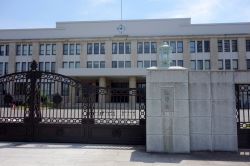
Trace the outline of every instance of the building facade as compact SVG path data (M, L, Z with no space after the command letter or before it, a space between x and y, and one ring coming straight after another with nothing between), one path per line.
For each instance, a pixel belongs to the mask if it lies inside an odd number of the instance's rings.
M56 28L36 29L18 29L0 30L0 75L28 70L32 60L39 62L39 69L43 71L55 72L75 78L83 82L105 87L127 87L132 88L145 86L146 77L146 68L153 66L157 66L159 48L165 41L172 47L171 66L182 66L191 70L224 70L228 71L237 70L250 70L250 23L199 24L191 24L191 19L184 18L182 19L131 20L117 21L70 22L60 22L56 24Z

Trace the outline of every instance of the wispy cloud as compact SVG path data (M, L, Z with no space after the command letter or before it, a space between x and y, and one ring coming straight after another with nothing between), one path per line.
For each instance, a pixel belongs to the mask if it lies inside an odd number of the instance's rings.
M88 2L90 6L97 6L104 5L108 4L113 3L116 1L114 0L87 0L87 4Z
M179 5L174 8L169 7L167 11L161 11L153 13L152 13L147 17L152 18L182 18L191 17L193 22L201 23L202 22L209 22L214 19L215 16L216 18L216 12L218 8L221 8L222 4L222 0L210 0L206 1L202 0L190 1L178 0L177 2ZM159 1L157 0L148 0L151 1Z

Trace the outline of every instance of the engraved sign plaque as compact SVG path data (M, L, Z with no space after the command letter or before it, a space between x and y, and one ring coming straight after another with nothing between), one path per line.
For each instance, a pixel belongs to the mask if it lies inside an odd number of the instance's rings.
M174 111L174 87L162 87L161 90L161 106L162 114L166 116L170 116Z

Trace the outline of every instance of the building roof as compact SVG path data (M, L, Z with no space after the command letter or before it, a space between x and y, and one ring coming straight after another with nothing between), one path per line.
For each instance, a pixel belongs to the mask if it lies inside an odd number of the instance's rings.
M135 37L163 36L174 36L209 35L227 35L250 34L250 23L227 23L205 24L191 24L191 18L178 18L176 19L156 19L134 20L129 20L97 21L90 21L68 22L57 22L55 28L31 29L6 29L0 30L0 40L23 39L50 39L85 38L96 38L120 36L121 35Z

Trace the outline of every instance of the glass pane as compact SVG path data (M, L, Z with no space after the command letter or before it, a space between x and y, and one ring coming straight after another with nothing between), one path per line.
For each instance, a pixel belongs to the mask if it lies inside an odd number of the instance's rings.
M178 61L178 66L183 67L183 60L178 60L177 63Z
M99 68L99 61L94 61L94 68Z
M226 59L225 62L225 68L226 70L230 70L231 68L231 60L230 59Z
M94 43L94 54L99 54L99 43Z
M72 62L69 62L69 68L74 68L74 62L70 61Z
M119 43L119 54L124 54L124 43Z
M176 53L176 41L170 41L170 45L172 49L172 53Z
M150 47L149 42L144 42L144 52L145 54L150 53Z
M198 60L197 63L197 70L203 70L203 60Z
M131 68L131 61L126 61L125 64L125 68Z
M157 43L155 42L151 42L151 53L157 53Z
M205 60L205 70L210 70L210 60Z
M191 60L191 68L192 70L196 70L196 61L195 60Z
M75 68L80 68L80 62L78 61L76 62L75 63Z
M142 42L138 42L137 45L137 52L138 54L142 54L143 52L143 46Z
M117 61L112 61L112 68L117 68Z
M131 54L131 44L132 43L128 42L126 43L125 44L126 50L126 54Z
M177 44L177 52L179 53L183 53L183 42L182 41L178 41Z
M51 54L51 50L52 48L51 44L46 44L46 55L50 55Z
M151 67L157 67L157 61L151 61Z
M204 51L206 52L210 52L210 41L204 41L204 48L205 46Z
M28 53L28 46L27 45L23 45L23 51L22 55L27 55Z
M150 61L144 61L144 68L149 68L150 66Z
M200 52L198 53L203 52L203 48L202 41L197 41L197 52Z
M218 52L222 52L223 50L222 40L218 40Z
M50 62L45 62L45 71L48 72L50 71Z
M56 55L56 44L53 44L52 47L52 55Z
M141 61L137 61L137 67L139 68L143 68L143 62Z
M55 65L56 63L55 62L51 62L51 72L55 73Z
M87 68L92 68L92 61L88 61L87 64Z
M224 40L224 52L230 52L230 40Z
M100 68L105 68L105 61L101 61L100 64Z
M80 44L76 44L76 55L80 55L81 49L81 48Z
M117 43L112 43L112 54L117 54Z
M218 68L219 70L223 70L224 66L223 65L223 60L218 60Z
M88 43L87 46L87 54L92 54L92 43Z
M100 52L101 54L105 54L105 43L101 43L101 48Z
M196 52L195 47L195 41L190 41L190 53L195 53Z
M68 55L68 44L64 44L63 47L63 55Z
M70 44L70 55L74 55L74 47L75 45L74 44Z
M118 67L120 68L124 68L124 61L118 61Z
M40 44L40 55L44 55L44 44Z

